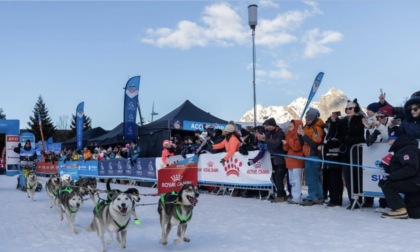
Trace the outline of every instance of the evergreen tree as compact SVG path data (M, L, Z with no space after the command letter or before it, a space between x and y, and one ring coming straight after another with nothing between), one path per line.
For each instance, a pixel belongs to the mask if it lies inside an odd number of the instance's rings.
M0 119L6 119L6 113L5 115L2 108L0 108Z
M70 130L71 130L69 134L69 138L72 138L76 136L76 115L73 115L72 113L72 121L70 126ZM88 130L92 129L91 122L91 118L89 117L84 114L83 117L83 132L84 132Z
M35 105L33 112L33 116L31 116L30 115L28 124L29 128L26 128L35 135L35 140L37 141L41 140L40 126L39 123L38 119L38 115L40 115L41 120L42 124L42 128L44 139L46 141L49 137L53 137L55 133L55 128L50 117L49 118L49 113L44 102L41 95L40 97L39 95L37 103Z

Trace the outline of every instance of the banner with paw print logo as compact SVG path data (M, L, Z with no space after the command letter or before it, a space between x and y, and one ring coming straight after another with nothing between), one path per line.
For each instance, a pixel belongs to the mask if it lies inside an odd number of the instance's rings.
M211 154L201 154L199 160L198 181L201 183L210 183L215 182L220 183L233 184L257 186L271 186L270 176L271 178L272 168L270 158L270 154L266 153L262 159L252 165L248 165L248 159L255 157L258 153L258 151L250 151L246 156L236 152L230 159L223 163L218 162L227 154L225 153Z

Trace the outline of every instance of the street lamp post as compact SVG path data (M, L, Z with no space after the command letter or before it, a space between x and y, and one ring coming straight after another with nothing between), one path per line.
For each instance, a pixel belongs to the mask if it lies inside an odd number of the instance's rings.
M252 35L253 55L253 95L254 115L254 129L256 126L256 117L257 119L256 110L256 93L255 74L255 65L256 61L255 44L255 29L257 25L257 10L258 6L256 4L252 4L248 6L248 15L249 25L252 30Z

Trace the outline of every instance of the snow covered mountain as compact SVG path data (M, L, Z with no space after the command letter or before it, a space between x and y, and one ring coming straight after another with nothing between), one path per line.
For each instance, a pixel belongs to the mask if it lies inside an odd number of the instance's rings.
M257 111L257 122L262 122L266 119L272 117L276 120L277 123L282 123L287 122L293 119L299 118L307 102L307 98L299 97L291 102L289 105L283 106L273 106L264 107L258 103L256 107ZM331 88L327 93L321 96L319 102L313 101L311 102L310 107L317 108L320 112L322 120L326 120L330 116L332 111L342 111L346 105L348 98L342 91L335 88ZM239 122L253 122L254 117L253 108L244 114L239 120Z

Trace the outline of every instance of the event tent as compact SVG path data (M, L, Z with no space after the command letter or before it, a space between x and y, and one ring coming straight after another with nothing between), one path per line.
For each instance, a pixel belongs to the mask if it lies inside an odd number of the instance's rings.
M88 146L88 141L93 138L100 136L108 132L109 131L107 131L100 127L95 127L97 128L93 128L84 132L83 133L83 140L82 145L84 146ZM66 149L73 148L77 148L76 137L74 137L64 142L62 142L62 148L68 148Z
M222 129L228 122L212 115L209 113L204 111L193 104L188 99L185 102L175 109L157 120L148 124L138 127L138 142L141 148L141 152L140 156L145 157L155 157L161 155L163 140L168 139L175 134L185 135L190 134L197 129L201 129L202 131L203 124L210 124L217 123ZM118 144L123 145L130 142L124 140L123 135L123 123L121 123L116 127L107 133L91 139L87 142L89 146L103 146L105 147Z
M171 135L178 134L183 135L190 134L197 129L203 130L203 124L209 124L217 123L222 129L228 122L212 115L208 112L204 111L193 104L188 99L185 102L175 109L157 120L153 122L138 128L139 143L141 148L141 156L154 157L161 155L162 147L162 142L166 139L170 139Z

